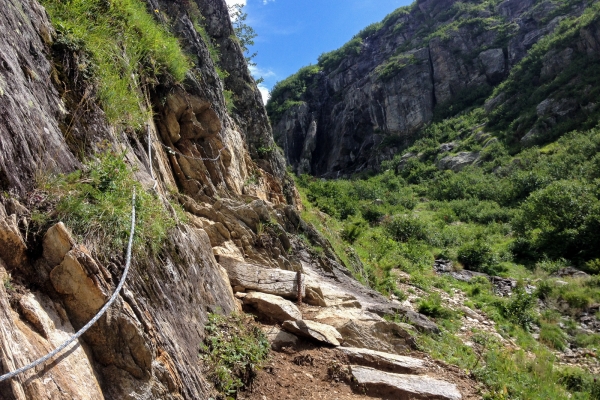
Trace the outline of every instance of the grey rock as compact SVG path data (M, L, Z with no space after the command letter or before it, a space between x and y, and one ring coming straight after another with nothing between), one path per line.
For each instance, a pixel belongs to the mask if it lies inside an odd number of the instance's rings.
M270 343L272 349L278 351L285 347L295 347L298 342L298 337L294 335L284 331L274 326L269 326L261 328L262 329Z
M337 349L345 355L350 363L362 366L370 367L389 372L395 373L420 374L425 373L427 369L427 365L425 361L417 358L410 357L382 352L362 348L340 347Z
M302 319L302 315L298 307L291 302L279 296L264 293L254 292L250 292L243 299L245 305L252 305L258 312L258 313L279 322L290 320L294 321Z
M389 373L366 367L356 366L352 365L351 368L352 375L358 384L364 388L369 396L378 397L384 399L409 399L414 398L432 400L461 400L462 396L456 385L426 376L406 375Z
M287 331L299 336L315 340L319 342L335 346L339 346L341 341L343 340L339 332L332 326L309 320L301 320L297 321L285 321L282 326Z
M506 65L504 53L501 48L496 48L494 49L489 49L484 51L479 54L479 59L481 63L484 68L486 76L491 83L495 83L500 81L506 73Z
M401 306L392 304L373 304L365 308L366 310L374 313L380 316L389 316L393 317L398 316L404 317L406 321L412 325L418 330L422 332L435 333L439 333L440 331L436 324L424 315L413 311Z
M375 313L359 309L347 309L339 306L337 307L328 307L318 313L314 318L317 321L333 326L342 336L346 345L361 348L367 348L373 350L387 352L400 353L405 352L414 346L413 329L410 325L396 323L387 321Z
M231 286L236 286L245 288L245 289L279 296L291 299L296 299L298 292L296 272L274 269L265 268L258 265L252 264L231 257L219 256L219 263L227 272ZM305 297L305 287L304 284L301 288L302 297Z
M590 276L586 273L573 267L566 267L559 270L550 276L563 278L566 277L578 277L585 278Z
M445 143L441 145L440 146L440 151L443 152L449 152L453 150L453 149L457 147L457 145L455 142L451 142L449 143Z
M457 172L461 170L467 166L471 165L477 161L479 157L479 152L461 152L454 156L448 156L443 158L439 161L437 165L439 169L444 170L450 169L451 170Z

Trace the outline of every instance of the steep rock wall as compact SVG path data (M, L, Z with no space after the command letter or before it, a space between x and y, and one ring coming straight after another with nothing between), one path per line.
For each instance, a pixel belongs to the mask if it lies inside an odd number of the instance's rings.
M377 31L364 33L358 51L347 51L339 63L323 63L321 70L304 82L307 89L276 122L273 135L296 172L328 177L344 176L366 169L378 169L381 163L415 141L417 132L436 116L443 117L460 110L461 106L483 100L491 93L492 89L506 78L513 67L524 58L528 50L543 37L554 30L564 18L580 15L587 3L574 1L564 8L551 1L521 1L511 0L490 2L480 8L476 2L442 1L418 1L408 10L391 14ZM282 102L294 95L284 91L280 98L270 100ZM314 123L317 135L309 134ZM307 147L304 142L317 143Z
M96 97L93 82L81 77L78 68L79 51L56 44L57 35L43 7L36 1L1 0L0 43L0 188L5 194L0 203L0 273L4 287L0 287L0 318L2 345L0 373L20 367L50 351L86 323L98 310L112 292L122 275L123 255L95 254L87 249L102 249L102 243L80 243L67 233L56 234L57 227L38 233L27 232L32 212L40 198L33 195L38 176L75 171L87 159L109 146L124 151L137 179L149 190L155 185L148 168L151 162L157 179L156 193L165 203L169 193L180 198L189 212L190 224L179 223L171 232L158 257L136 258L122 294L105 316L61 356L0 386L0 399L208 399L212 387L205 379L197 356L208 312L229 312L237 308L226 273L213 256L217 249L262 261L264 266L291 266L285 257L278 258L290 245L284 234L267 248L256 248L258 221L270 218L274 206L286 202L284 171L283 157L275 151L258 157L256 147L273 143L266 114L238 43L231 38L232 28L224 0L194 2L202 14L210 39L221 44L220 64L230 73L225 83L219 79L206 42L190 22L191 3L147 0L148 12L179 37L185 51L198 61L182 86L158 84L148 93L155 117L147 121L145 131L136 132L109 124ZM233 93L234 109L229 113L223 93L225 87ZM62 253L49 251L53 241L62 241ZM152 146L153 158L148 160L147 147Z

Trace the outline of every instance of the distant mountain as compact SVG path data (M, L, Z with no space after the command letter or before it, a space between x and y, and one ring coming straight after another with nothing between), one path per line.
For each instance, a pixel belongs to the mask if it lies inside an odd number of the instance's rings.
M476 107L484 107L487 130L512 148L547 142L571 129L595 126L600 114L596 105L599 87L596 83L600 77L600 8L597 1L575 0L487 0L483 1L417 0L413 5L397 9L383 20L364 29L340 49L320 55L318 65L306 67L276 85L267 107L277 141L295 172L327 177L341 177L365 170L378 170L381 162L392 158L414 143L423 128L433 121L439 121Z

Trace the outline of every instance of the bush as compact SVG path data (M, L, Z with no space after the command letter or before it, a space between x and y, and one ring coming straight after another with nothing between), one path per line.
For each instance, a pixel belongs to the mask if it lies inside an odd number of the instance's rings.
M343 60L349 58L347 57L354 56L360 54L362 49L363 39L359 36L355 36L354 38L345 44L339 49L329 52L321 54L318 58L318 65L327 71L331 71L337 68Z
M99 155L98 159L88 162L85 171L78 171L68 175L60 175L48 178L48 181L40 183L40 188L49 194L49 199L55 208L54 212L46 212L52 216L48 222L63 221L76 235L90 246L99 255L113 252L121 254L128 241L130 229L132 191L136 189L136 231L133 250L135 254L156 255L171 228L175 226L175 221L166 210L159 198L146 192L134 178L133 174L125 160L125 153L108 151Z
M594 188L590 185L576 181L557 181L544 188L533 193L522 205L513 223L516 232L522 236L532 251L541 253L555 259L561 257L573 260L591 259L600 256L600 247L596 245L600 240L600 203L594 194Z
M520 326L525 330L529 330L535 319L533 312L533 309L536 303L536 300L534 296L527 293L521 287L517 287L511 298L501 302L498 305L503 316L510 321Z
M419 301L418 309L419 313L426 315L433 318L449 319L455 315L455 312L449 309L442 306L442 301L441 296L437 293L431 293L428 297Z
M245 389L251 385L256 376L256 372L269 355L270 343L260 328L249 317L233 314L229 316L224 316L216 314L209 314L209 320L205 328L206 338L201 346L201 357L207 365L209 371L208 376L218 390L229 398L237 398L237 392Z
M378 206L371 204L361 207L361 213L364 219L369 223L374 224L380 221L384 217L385 213L378 208Z
M482 272L492 275L496 275L503 270L499 264L497 255L487 243L480 239L474 242L465 244L458 249L458 259L465 268L475 271Z
M560 328L560 327L554 324L542 323L541 326L539 340L543 343L554 349L562 351L564 350L567 344L567 336Z
M343 240L351 244L355 242L361 234L363 229L360 223L354 222L346 223L340 234Z
M109 122L141 127L149 116L148 112L140 106L146 104L142 93L138 88L140 84L155 84L162 81L183 81L192 64L181 49L177 39L155 20L147 11L146 4L139 0L74 0L66 2L61 0L42 0L61 38L55 43L59 46L77 41L82 45L84 51L90 54L92 63L96 66L94 76L98 81L98 95ZM136 74L143 78L145 82L137 82ZM81 64L77 67L81 69L86 66Z
M402 242L407 242L410 240L425 240L427 237L427 228L424 222L423 222L416 216L403 214L405 215L396 215L388 221L386 221L384 227L388 234L397 241Z
M311 85L313 85L321 69L318 65L312 65L301 68L297 73L290 76L284 80L276 83L271 92L271 97L265 106L272 124L274 126L278 123L286 111L295 105L301 104L305 100L303 96Z

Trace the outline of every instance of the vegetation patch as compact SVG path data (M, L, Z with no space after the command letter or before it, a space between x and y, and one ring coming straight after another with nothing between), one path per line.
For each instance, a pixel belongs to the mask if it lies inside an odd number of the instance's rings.
M226 316L215 314L209 314L209 320L205 328L206 337L200 351L200 357L204 362L208 370L208 377L225 399L236 399L239 392L250 388L257 374L257 371L268 358L270 345L266 337L258 325L248 316L233 314Z
M32 215L33 222L41 228L60 221L64 222L80 240L90 246L99 257L106 260L111 254L122 254L127 245L130 232L132 200L133 191L136 190L136 231L133 250L136 255L153 256L157 255L171 228L175 226L176 222L158 197L145 191L141 184L135 180L133 173L125 159L125 154L110 150L98 155L98 158L87 162L84 169L65 175L46 176L38 181L38 188L47 198ZM172 204L173 209L179 210L179 216L184 214L178 204Z
M282 81L276 83L271 92L271 96L266 106L269 117L273 126L279 122L287 110L296 105L302 104L304 100L303 95L307 92L307 88L314 84L321 69L318 65L311 65L300 69L297 73L289 77Z
M176 38L157 22L147 11L147 5L139 0L74 0L66 2L61 0L43 0L42 3L48 12L59 36L54 46L82 53L81 62L77 69L83 72L83 76L97 84L98 97L109 122L131 126L137 128L141 127L150 115L145 103L143 92L148 86L152 87L160 82L182 82L191 65L190 60L184 55Z

